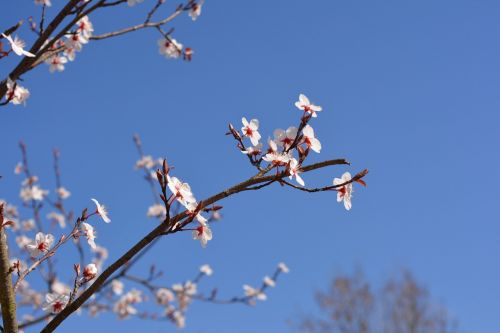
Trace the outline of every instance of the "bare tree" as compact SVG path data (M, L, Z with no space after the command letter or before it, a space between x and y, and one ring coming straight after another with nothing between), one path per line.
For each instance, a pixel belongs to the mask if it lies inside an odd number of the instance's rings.
M333 279L328 290L316 292L315 299L320 311L320 315L306 315L299 322L293 324L299 331L316 333L453 333L458 331L457 321L452 319L445 308L433 302L427 289L418 283L410 272L405 270L396 278L392 278L387 281L380 292L373 293L369 284L364 278L362 273L358 272L351 276L345 275L338 276Z

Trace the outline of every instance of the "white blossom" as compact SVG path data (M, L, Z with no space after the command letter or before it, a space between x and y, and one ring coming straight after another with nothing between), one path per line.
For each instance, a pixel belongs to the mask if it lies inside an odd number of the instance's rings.
M95 278L98 272L98 270L95 264L93 263L91 263L86 266L83 272L83 276L87 281L92 279Z
M317 112L318 112L322 111L322 107L312 104L309 100L304 94L300 94L299 97L299 101L295 102L295 106L299 109L305 111L303 112L309 113L313 116L311 117L317 117Z
M26 104L26 100L29 98L30 94L29 90L16 83L9 78L7 81L7 91L5 97L7 101L15 105L23 104L25 105Z
M9 41L7 42L9 42L13 52L19 56L35 57L35 55L25 50L24 51L25 43L25 42L17 37L16 35L13 40L11 36L12 35L5 35L4 33L0 34Z
M92 22L89 20L88 16L84 16L76 23L77 27L77 33L88 39L92 36L94 30Z
M25 187L21 189L20 196L24 202L32 200L41 201L45 198L44 197L49 193L47 192L49 191L41 189L38 185L34 185L30 187Z
M309 125L306 125L303 130L302 132L303 136L302 142L304 143L311 149L317 153L320 153L322 147L320 142L315 136L313 128Z
M105 206L100 204L96 199L92 198L90 199L95 203L96 207L96 211L101 217L105 223L110 223L111 221L107 215L108 214L107 210Z
M213 270L212 269L208 264L205 264L200 267L200 272L208 276L211 276L213 274Z
M159 52L167 58L177 58L181 55L182 51L183 45L172 38L162 38L158 40Z
M33 258L38 257L41 253L45 253L48 252L54 241L54 236L50 234L43 234L42 232L38 232L36 235L35 240L25 246L28 251Z
M212 232L208 225L204 225L200 224L194 231L193 229L192 235L194 240L199 240L201 244L202 247L205 248L208 242L208 241L212 240Z
M143 2L145 0L127 0L127 3L129 7L131 7L135 6L135 5Z
M194 22L201 14L202 6L204 2L205 1L201 0L197 2L195 2L193 3L189 11L189 15L192 19Z
M253 156L259 155L262 151L262 147L263 147L262 143L257 144L259 145L248 147L244 150L240 151L244 154L250 155Z
M42 5L47 5L45 6L49 7L53 4L51 4L51 0L35 0L35 4Z
M285 131L281 129L276 129L274 132L274 142L278 145L287 149L291 146L295 139L297 135L297 128L295 127L290 127Z
M59 213L55 212L52 212L47 215L47 218L57 223L58 223L61 228L65 228L66 224L65 220L65 216Z
M289 269L287 265L285 263L281 262L278 265L278 269L283 273L289 273Z
M252 119L249 123L245 117L243 117L242 120L243 128L242 126L241 130L244 136L248 137L250 139L253 146L257 146L261 137L260 133L258 131L259 125L259 121L256 119Z
M48 293L45 297L45 301L41 308L45 311L47 311L56 314L60 312L65 308L69 301L69 296L65 295L61 295L54 293Z
M66 199L72 194L67 189L63 187L59 187L56 191L58 195L61 199Z
M167 184L170 190L174 195L177 200L184 206L187 206L189 203L196 202L196 200L194 196L188 183L181 182L178 178L167 175Z
M97 248L94 240L96 238L94 228L90 224L83 222L81 225L81 230L84 235L87 239L88 243L91 247L93 249Z
M275 287L276 283L275 280L274 280L268 276L266 276L263 278L263 282L266 286L271 287Z
M111 283L112 290L115 295L121 295L123 292L124 288L124 284L120 281L117 279L113 279Z
M159 288L156 292L155 294L157 303L162 305L166 305L171 302L175 299L173 292L166 288Z
M164 219L166 215L166 209L164 205L160 204L154 204L148 208L147 215L147 217L152 217Z
M350 210L352 207L351 197L352 198L353 187L352 182L348 184L343 186L337 189L337 202L341 202L342 201L344 202L344 206L346 210ZM345 172L342 176L341 178L336 178L332 181L334 185L339 185L351 180L351 175L349 172Z
M251 298L255 298L258 300L265 301L267 298L266 294L260 290L254 288L248 285L243 285L243 288L246 296Z
M300 172L301 174L300 167L301 167L298 162L295 158L293 158L290 160L289 169L289 178L291 179L295 176L296 182L303 186L305 185L304 181L299 174Z
M65 64L68 62L67 58L58 54L55 54L47 59L45 62L50 66L49 69L50 73L53 73L57 71L60 72L64 71L65 68Z

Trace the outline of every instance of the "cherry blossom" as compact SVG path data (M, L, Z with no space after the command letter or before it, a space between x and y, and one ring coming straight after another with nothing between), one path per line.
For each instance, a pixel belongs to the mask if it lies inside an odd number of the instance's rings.
M178 178L167 175L167 179L168 183L167 184L170 190L174 195L177 200L184 206L186 206L190 203L197 201L194 196L188 183L181 182Z
M297 128L295 127L290 127L285 131L281 129L276 129L274 132L274 142L281 147L283 147L287 149L291 146L295 139L297 135Z
M24 169L24 167L22 163L20 162L19 161L16 165L15 170L14 168L14 173L17 175L22 173Z
M346 210L350 210L352 206L352 202L351 201L353 189L352 183L343 186L338 189L337 190L337 202L339 202L343 201ZM351 180L351 175L349 172L345 172L342 176L341 178L336 178L332 181L334 185L339 185Z
M66 58L70 61L74 61L76 57L76 52L75 48L67 46L64 50L63 53Z
M95 250L96 246L94 239L96 238L94 228L90 224L83 222L81 225L81 230L84 235L87 239L87 241L91 248Z
M273 151L268 153L262 158L263 160L272 164L275 166L283 166L287 165L290 161L292 157L291 153L290 152L286 153L282 152L277 152Z
M88 37L85 34L81 33L73 33L75 34L71 34L67 35L67 38L65 44L67 48L70 48L76 51L81 51L83 47L83 44L87 44L89 40L88 41Z
M295 102L295 106L299 109L302 110L307 113L310 113L312 117L317 117L317 112L318 112L322 111L322 107L312 104L309 100L304 94L300 94L299 97L299 101Z
M259 121L256 119L252 119L249 123L245 117L243 117L242 120L243 128L242 126L241 130L244 136L248 137L250 139L253 146L257 146L261 137L260 133L258 131L259 125Z
M52 5L51 2L51 0L35 0L35 4L41 5L45 5L49 7Z
M22 221L22 227L24 231L30 231L34 229L36 225L34 219L30 219Z
M45 62L49 65L50 65L49 69L50 73L53 73L57 71L60 72L64 71L65 67L65 65L68 61L66 57L56 54L47 59Z
M322 147L320 142L315 136L313 128L309 125L306 125L303 130L302 132L303 136L302 143L306 143L307 147L311 149L317 153L320 153Z
M186 207L189 212L189 213L191 216L195 213L198 206L198 203L196 202L191 202L187 204ZM207 225L208 220L204 217L198 212L195 216L195 217L199 223L205 226Z
M181 55L182 51L183 45L172 38L162 38L158 40L159 52L167 58L177 58Z
M35 55L25 50L24 51L25 42L17 37L16 35L13 40L11 36L12 35L5 35L4 33L0 34L9 41L12 50L16 55L20 56L35 57Z
M303 180L300 176L299 174L301 171L300 172L300 167L301 167L298 162L295 158L293 158L290 160L289 169L289 178L291 179L295 176L296 182L303 186L305 185L305 184Z
M260 290L254 288L248 285L243 285L243 288L246 296L252 298L254 298L258 300L265 301L267 298L266 294Z
M104 222L108 223L112 222L111 221L107 215L108 214L107 210L105 206L100 204L99 203L96 199L92 198L90 199L95 203L96 207L96 212L100 215Z
M120 280L116 279L113 279L111 283L112 290L115 295L120 295L122 294L124 289L124 285Z
M135 6L135 5L143 2L145 0L127 0L127 3L129 7L131 7Z
M7 91L5 96L7 101L10 102L15 105L23 104L25 105L26 104L26 100L29 98L30 94L29 90L16 83L9 78L7 81Z
M277 152L278 148L278 147L275 141L269 138L268 139L268 143L269 147L268 151L269 153L273 152Z
M257 144L259 145L248 147L244 150L240 151L244 154L251 155L251 156L255 156L259 155L262 151L262 143Z
M144 168L151 169L156 165L156 163L151 155L147 155L147 156L140 157L142 158L136 162L135 167L136 169L140 169Z
M163 219L166 215L166 209L164 205L160 204L156 204L154 205L153 205L148 208L147 215L149 217L161 218Z
M289 273L289 269L287 265L285 263L281 262L278 265L278 269L283 273Z
M61 295L54 293L48 293L45 297L45 301L41 308L45 311L47 311L56 314L60 312L65 308L69 301L69 296L65 295Z
M208 225L206 225L200 224L194 231L193 229L192 235L194 240L199 240L201 244L202 247L205 248L208 242L208 241L212 240L212 232Z
M31 187L25 187L21 189L20 196L25 202L28 201L33 200L38 201L42 201L44 198L48 193L48 191L46 190L41 189L39 186L35 185Z
M52 291L57 294L61 295L68 294L71 292L71 288L67 285L63 283L56 279L51 285Z
M213 270L212 269L208 264L205 264L200 267L200 272L208 276L211 276L213 274Z
M33 258L38 257L41 253L45 253L48 252L54 241L54 236L50 234L45 234L39 231L36 235L35 240L25 246L28 251Z
M91 279L95 278L98 272L98 270L95 264L93 263L91 263L86 266L83 272L83 276L86 281L93 280Z
M192 5L189 11L189 14L188 14L192 19L194 21L201 15L201 11L202 7L204 1L202 0L196 3L195 1Z
M166 305L171 302L175 299L173 292L166 288L159 288L156 292L155 294L157 303L162 305Z
M77 27L77 33L88 39L92 36L94 30L93 25L88 16L84 16L76 23Z
M27 245L33 242L33 240L28 237L24 235L20 235L15 238L15 241L19 248L23 249L26 248Z
M58 195L61 199L67 199L71 194L67 189L63 187L59 187L56 191Z
M275 280L274 280L268 276L266 276L263 278L263 282L266 286L271 287L275 287L276 283Z
M126 294L121 297L118 302L115 303L113 310L121 319L127 318L128 316L133 315L137 313L137 309L136 309L131 305L142 301L140 291L133 289Z
M64 215L61 214L56 212L52 212L47 215L47 218L57 223L58 223L61 228L65 228L66 224Z

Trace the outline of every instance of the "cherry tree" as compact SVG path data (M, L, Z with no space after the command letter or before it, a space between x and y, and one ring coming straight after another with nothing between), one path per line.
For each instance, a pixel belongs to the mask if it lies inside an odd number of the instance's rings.
M321 116L323 109L301 93L295 102L290 100L290 111L298 117L296 125L276 129L271 135L261 134L260 121L242 116L240 125L229 124L226 136L235 141L237 153L248 160L253 175L206 198L197 200L194 189L182 178L182 170L174 169L170 161L147 154L138 135L133 138L139 156L134 168L142 173L152 194L153 201L145 216L159 220L157 225L111 263L106 262L108 255L105 245L99 242L99 230L115 227L112 214L98 198L91 198L75 207L68 207L66 199L77 189L68 189L63 185L59 150L53 152L55 187L51 189L43 188L41 179L31 167L28 146L20 142L21 161L14 167L14 173L22 178L18 204L14 198L3 198L0 203L0 301L4 332L19 332L38 324L43 325L42 332L52 332L67 318L78 311L86 311L91 317L107 311L113 313L120 319L136 316L143 319L166 320L180 328L185 326L187 310L193 302L254 304L267 299L267 289L275 287L280 274L290 272L285 263L281 263L258 284L243 284L243 290L228 299L219 296L218 289L201 291L201 282L214 273L209 264L202 265L190 279L167 285L162 278L162 269L154 265L143 275L132 274L131 269L156 243L186 231L204 248L217 238L210 225L222 218L220 201L241 192L256 191L275 185L281 185L275 190L296 190L308 193L333 192L332 200L337 200L349 211L352 207L352 198L355 184L367 186L363 179L369 171L362 170L354 174L347 172L327 180L325 186L307 187L307 173L332 166L350 165L343 157L309 164L309 155L321 153L322 145L312 126ZM63 71L90 42L111 38L148 28L156 29L160 35L158 46L160 54L168 58L191 61L194 51L173 38L174 29L165 30L165 26L184 13L195 21L202 12L203 1L190 0L173 8L169 14L158 19L166 1L158 0L146 12L144 20L136 25L98 34L92 22L92 14L119 6L144 6L141 0L70 0L56 12L51 0L34 0L41 9L39 20L30 19L28 29L22 30L26 25L19 21L1 34L0 57L19 57L20 61L0 84L2 104L24 105L30 94L27 72L45 63L51 73ZM76 248L78 255L70 258L74 263L71 268L57 266L56 257L71 256L70 247ZM30 48L22 39L28 32L37 37ZM146 303L155 304L159 311L146 310L141 306ZM65 283L62 273L72 273L71 283Z

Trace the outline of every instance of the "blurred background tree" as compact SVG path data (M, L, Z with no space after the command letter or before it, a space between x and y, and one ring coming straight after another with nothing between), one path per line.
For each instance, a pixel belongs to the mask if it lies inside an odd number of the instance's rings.
M315 292L315 301L319 308L319 315L302 315L298 321L292 322L292 326L299 331L313 333L437 333L458 333L458 322L452 317L444 306L434 301L428 289L416 280L413 274L407 270L403 270L394 277L387 280L379 291L375 291L360 270L351 275L340 275L333 278L328 289Z

